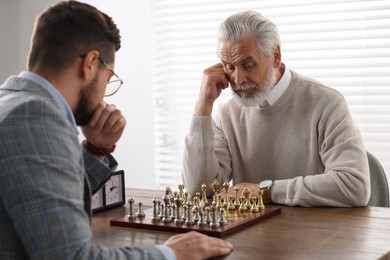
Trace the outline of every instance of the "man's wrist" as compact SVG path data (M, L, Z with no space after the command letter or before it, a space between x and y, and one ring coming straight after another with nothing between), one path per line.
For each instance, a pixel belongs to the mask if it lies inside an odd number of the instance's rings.
M116 147L114 144L112 147L108 148L103 148L97 147L87 140L84 140L83 143L84 149L93 154L101 156L106 156L107 154L111 154L115 149Z

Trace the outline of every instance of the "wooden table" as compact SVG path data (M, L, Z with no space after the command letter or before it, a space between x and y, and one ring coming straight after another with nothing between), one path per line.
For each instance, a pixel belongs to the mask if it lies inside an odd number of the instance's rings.
M386 258L386 254L390 251L390 208L373 207L353 208L306 208L281 206L281 214L222 238L234 244L235 250L227 259L352 259L377 259L381 257ZM161 244L175 233L110 226L110 220L121 217L128 212L128 205L111 210L95 214L92 221L94 242L110 246L128 246ZM152 197L161 197L164 191L132 189L126 189L126 196L142 202L146 206L152 207Z

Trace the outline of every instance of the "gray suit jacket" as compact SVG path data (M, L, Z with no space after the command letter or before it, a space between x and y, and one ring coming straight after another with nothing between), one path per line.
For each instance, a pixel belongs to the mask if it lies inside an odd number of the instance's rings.
M94 191L109 177L113 170L80 148L78 137L78 131L66 117L52 97L44 88L32 81L17 77L10 77L0 88L0 199L0 259L121 259L125 258L144 259L163 259L162 252L153 246L134 248L125 248L115 249L92 243L92 235L90 217L91 186ZM115 168L116 162L110 157L110 166ZM92 182L88 181L87 171Z

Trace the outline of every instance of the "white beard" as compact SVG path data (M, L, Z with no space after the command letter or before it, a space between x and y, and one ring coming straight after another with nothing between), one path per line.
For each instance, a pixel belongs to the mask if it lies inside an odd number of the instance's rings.
M245 106L249 107L258 105L264 103L269 93L276 84L276 69L271 65L268 70L265 80L259 86L253 83L247 83L240 85L235 85L231 87L233 94L233 99L237 102ZM255 93L250 97L246 97L246 93L242 91L242 96L234 92L239 89L244 90L255 88Z

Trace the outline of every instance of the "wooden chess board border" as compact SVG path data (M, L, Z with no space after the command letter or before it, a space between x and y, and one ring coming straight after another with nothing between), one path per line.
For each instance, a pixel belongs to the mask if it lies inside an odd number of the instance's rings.
M228 212L225 214L228 223L217 228L212 228L208 226L200 226L196 225L188 226L186 224L180 225L173 223L154 222L150 219L153 214L153 208L145 210L146 217L142 218L130 219L126 216L116 219L110 220L110 225L113 226L142 229L178 233L185 233L191 231L197 231L204 234L215 237L224 237L237 231L238 231L281 213L281 208L277 207L267 207L262 211L257 213L245 212L241 213L237 212Z

